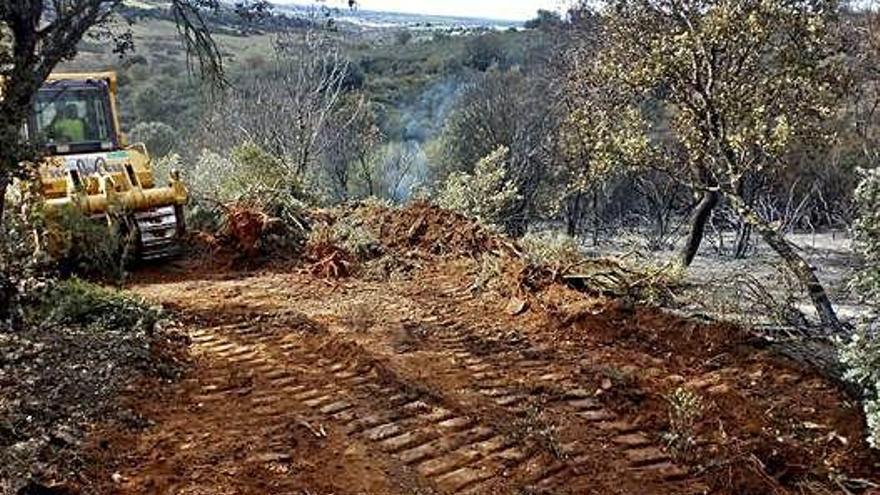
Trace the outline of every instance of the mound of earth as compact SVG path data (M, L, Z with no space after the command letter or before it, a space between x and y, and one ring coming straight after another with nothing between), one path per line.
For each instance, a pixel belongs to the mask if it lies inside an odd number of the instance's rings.
M393 249L418 249L428 254L439 255L477 256L500 247L500 236L489 232L479 224L458 213L442 209L425 202L415 202L403 208L397 209L387 209L376 216L373 225L379 234L379 238L386 247Z

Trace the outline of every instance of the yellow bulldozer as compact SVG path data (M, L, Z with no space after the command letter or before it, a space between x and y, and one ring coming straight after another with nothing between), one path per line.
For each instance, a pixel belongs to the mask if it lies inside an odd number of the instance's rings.
M115 72L52 74L38 92L34 109L24 129L29 141L45 143L45 156L37 166L39 184L31 185L44 200L47 217L66 208L74 208L86 216L118 224L120 218L124 219L134 241L134 250L138 259L147 260L169 257L179 253L181 238L185 231L183 208L188 199L188 192L176 171L172 171L166 185L159 185L154 174L151 158L144 144L128 144L126 137L121 131L117 103L117 80Z

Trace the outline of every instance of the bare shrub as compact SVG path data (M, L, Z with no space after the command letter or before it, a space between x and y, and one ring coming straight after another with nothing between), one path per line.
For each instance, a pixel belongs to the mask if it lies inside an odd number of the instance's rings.
M321 170L317 168L335 146L351 137L350 128L362 112L360 98L347 98L346 78L350 71L336 39L321 30L305 29L280 35L275 43L273 60L267 68L243 75L236 85L222 94L222 104L215 105L205 119L201 138L202 144L220 153L235 155L233 149L247 143L274 158L273 166L265 176L253 178L261 181L310 182L310 190L319 190Z
M775 264L771 275L757 275L739 269L713 276L697 287L692 296L697 305L714 316L760 331L764 334L775 339L779 337L801 336L812 326L806 316L798 307L805 302L800 282L789 271Z

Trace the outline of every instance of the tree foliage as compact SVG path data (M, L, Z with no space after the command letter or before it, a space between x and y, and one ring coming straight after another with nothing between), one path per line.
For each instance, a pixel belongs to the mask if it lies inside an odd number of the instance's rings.
M150 154L154 157L161 158L173 152L178 143L178 133L174 128L167 124L160 122L143 122L136 125L130 132L130 138L132 142L141 142L145 144Z
M816 147L830 138L824 129L848 84L842 64L843 54L837 36L839 6L836 0L805 1L795 0L690 0L685 2L662 0L615 0L599 11L601 30L598 54L593 61L578 68L584 80L601 89L599 103L610 101L612 110L587 126L595 136L610 128L612 136L644 134L646 140L620 139L620 143L648 143L633 150L616 145L617 154L598 154L592 159L600 164L625 155L637 164L663 169L704 196L695 216L684 264L691 260L709 213L721 196L762 235L807 288L824 324L831 329L840 326L824 290L810 267L775 229L752 208L742 194L745 181L786 168L786 158L795 146L806 143Z
M500 226L504 224L518 195L516 186L507 181L507 167L506 163L509 158L509 149L502 146L478 161L472 173L462 172L452 173L446 180L438 195L437 201L440 206L457 211L474 218L487 225Z
M671 129L653 129L652 142L670 158L669 166L677 166L680 159L689 166L690 180L699 187L721 187L735 192L744 177L780 165L785 153L797 140L811 139L814 145L846 84L835 32L838 7L836 1L806 2L784 0L732 2L721 0L703 0L687 2L641 2L622 0L603 11L605 43L597 60L596 75L610 84L618 84L631 98L622 108L641 113L645 126L657 122L657 116L665 113ZM646 106L652 98L664 104L654 111Z
M856 277L854 285L870 307L870 314L866 315L855 333L849 340L842 342L840 353L841 362L847 367L846 377L861 388L864 398L864 409L868 424L868 439L873 447L880 449L880 169L874 169L866 172L863 180L856 191L856 199L860 209L860 216L855 226L857 249L864 258L863 267Z
M529 221L540 209L540 200L556 158L557 149L555 136L562 115L555 97L557 90L552 80L535 75L530 75L519 69L504 70L496 67L475 77L463 92L452 110L440 137L441 152L435 158L434 176L441 181L452 171L472 172L475 165L484 157L494 152L501 146L509 150L506 160L507 179L517 188L518 196L508 213L506 231L520 235L525 233Z
M864 258L865 262L862 270L856 280L856 285L865 298L876 306L880 306L880 167L865 172L865 176L855 193L856 201L859 206L860 215L855 225L857 249Z
M839 353L841 362L846 366L845 377L861 389L863 396L863 406L868 426L867 438L872 447L880 449L880 326L880 322L875 317L874 321L865 323L854 333L852 337L841 345Z

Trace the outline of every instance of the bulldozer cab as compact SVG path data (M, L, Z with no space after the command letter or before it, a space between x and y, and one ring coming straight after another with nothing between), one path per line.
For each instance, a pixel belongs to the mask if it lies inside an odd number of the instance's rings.
M83 80L56 80L47 82L39 91L34 106L34 110L27 125L28 136L31 141L44 142L50 155L60 155L72 153L88 153L118 150L120 146L109 86L107 80L97 79L85 79Z
M176 253L185 228L183 221L183 205L187 202L188 193L178 174L172 171L166 183L155 178L151 158L144 144L127 145L121 131L116 104L117 84L116 74L110 72L52 74L39 90L31 113L23 130L28 141L46 147L42 158L36 165L35 184L43 200L48 218L56 216L66 209L72 208L91 218L107 220L111 225L134 225L137 256L142 259L164 258Z

